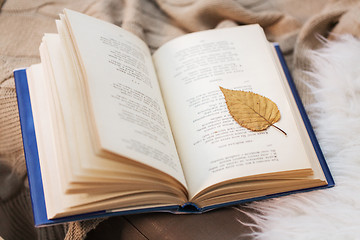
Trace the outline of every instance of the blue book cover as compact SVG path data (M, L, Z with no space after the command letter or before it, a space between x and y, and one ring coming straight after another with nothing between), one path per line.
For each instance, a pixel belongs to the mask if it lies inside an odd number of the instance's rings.
M14 71L14 74L22 135L24 150L27 168L35 225L36 227L86 219L109 216L163 211L175 213L199 213L222 207L258 200L280 196L317 189L331 187L335 184L325 160L313 130L295 86L280 49L278 45L274 44L276 51L294 97L315 150L323 171L327 179L328 185L309 189L303 189L294 191L275 194L254 198L214 205L202 208L198 208L195 204L187 203L181 206L171 206L151 208L127 211L102 211L60 218L52 219L47 218L45 199L41 174L34 123L26 73L26 69L19 69Z

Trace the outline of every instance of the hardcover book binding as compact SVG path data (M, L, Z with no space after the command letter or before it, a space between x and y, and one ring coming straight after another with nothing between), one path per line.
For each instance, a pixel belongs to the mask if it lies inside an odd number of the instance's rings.
M22 131L23 142L29 182L34 216L35 226L41 226L100 217L107 217L117 215L123 215L150 212L158 212L162 211L181 214L182 213L200 213L214 209L231 205L240 204L246 202L282 196L294 193L308 191L323 188L331 187L335 184L325 160L307 115L285 62L278 44L274 44L276 51L282 67L285 74L306 128L328 183L326 186L324 186L281 193L237 201L208 206L203 208L199 208L194 204L189 202L180 206L172 206L149 208L127 211L120 211L114 210L94 212L66 217L53 219L48 219L47 217L44 193L39 160L36 137L29 91L27 82L26 69L19 69L14 71L14 75L19 109L20 122Z

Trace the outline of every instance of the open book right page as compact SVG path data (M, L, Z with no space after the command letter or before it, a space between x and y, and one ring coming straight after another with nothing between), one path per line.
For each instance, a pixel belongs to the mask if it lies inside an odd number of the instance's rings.
M279 72L271 49L263 31L257 24L239 27L220 29L189 34L171 41L166 44L154 53L153 57L176 144L188 185L190 198L211 185L237 178L277 173L311 168L311 163L309 159L313 154L307 152L308 141L302 139L298 124L291 108L281 74ZM242 127L233 119L229 112L220 87L233 90L251 91L266 97L276 103L281 113L281 119L275 125L284 130L287 135L273 127L261 132L253 132Z

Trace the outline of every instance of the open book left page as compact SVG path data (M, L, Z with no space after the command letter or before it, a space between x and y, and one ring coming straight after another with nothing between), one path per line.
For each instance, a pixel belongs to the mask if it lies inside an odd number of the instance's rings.
M149 51L143 42L132 34L110 24L98 20L94 22L90 17L66 10L57 23L59 34L46 34L40 49L42 64L30 67L27 72L31 101L34 114L34 124L37 131L37 141L48 217L51 218L115 208L126 210L182 204L187 200L186 184L162 101L161 94L152 64ZM83 25L89 24L93 31ZM53 159L51 162L44 159Z
M162 99L160 90L149 49L144 42L134 35L116 26L70 10L65 10L65 16L62 27L67 29L74 44L76 54L81 72L82 83L86 89L85 93L96 131L94 135L98 138L98 149L107 151L133 159L165 172L174 177L182 183L185 184L179 160Z

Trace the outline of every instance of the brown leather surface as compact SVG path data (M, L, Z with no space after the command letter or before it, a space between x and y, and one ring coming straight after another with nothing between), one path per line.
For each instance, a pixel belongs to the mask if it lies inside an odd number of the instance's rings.
M175 215L168 213L152 213L113 217L106 220L99 224L97 228L89 232L86 239L88 240L101 239L127 239L142 240L147 239L151 240L164 239L182 239L193 240L204 239L208 240L229 239L252 239L247 234L252 232L251 228L244 225L242 222L251 223L253 222L242 212L238 210L242 208L228 207L197 215ZM249 213L249 208L245 210Z

